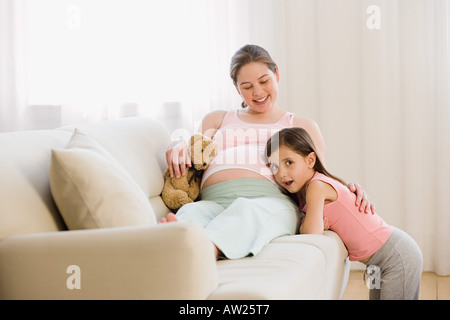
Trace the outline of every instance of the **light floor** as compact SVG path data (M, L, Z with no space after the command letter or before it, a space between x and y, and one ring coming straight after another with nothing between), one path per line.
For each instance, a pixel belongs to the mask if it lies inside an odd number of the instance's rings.
M450 276L442 277L444 276L438 276L434 273L430 272L423 272L422 276L420 294L420 300L450 300ZM350 272L348 284L342 298L344 300L368 300L368 290L363 281L363 271L355 270Z

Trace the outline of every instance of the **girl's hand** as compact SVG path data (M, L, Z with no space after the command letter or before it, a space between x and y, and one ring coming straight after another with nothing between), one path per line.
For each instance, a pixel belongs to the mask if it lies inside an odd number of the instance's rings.
M170 174L171 179L174 177L178 178L186 175L186 164L189 168L192 166L191 161L188 150L188 145L184 140L180 140L172 143L168 148L166 152L166 160Z
M375 214L375 209L374 205L370 202L367 194L361 186L357 184L351 183L347 185L349 186L347 187L351 190L350 191L356 194L356 200L355 205L359 207L359 211L364 213L367 214L371 211L371 214Z
M330 227L328 219L325 217L323 219L324 231L329 229Z

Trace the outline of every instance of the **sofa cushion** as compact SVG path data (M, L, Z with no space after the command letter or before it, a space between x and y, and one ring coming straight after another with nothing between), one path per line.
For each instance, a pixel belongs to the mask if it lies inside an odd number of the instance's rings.
M260 253L252 257L232 260L224 260L218 261L219 286L208 298L214 300L226 300L230 299L245 300L314 299L323 297L325 265L325 258L321 250L314 246L300 243L268 243Z
M0 185L0 240L18 234L59 231L67 229L54 203L49 187L48 169L50 162L50 148L64 148L72 133L53 130L38 130L25 132L9 132L0 134L0 148L1 152L0 161L1 174Z
M76 127L97 142L113 156L140 187L148 197L158 219L166 215L169 211L162 200L160 196L164 183L163 175L167 167L165 156L166 149L169 145L171 141L171 136L165 127L160 123L151 119L142 117L132 117L84 125L64 127L60 129L72 133Z
M114 227L136 225L151 225L156 224L155 214L146 195L138 185L111 154L93 139L76 129L65 149L53 149L50 170L50 182L51 192L65 222L69 229L82 229Z
M253 257L234 260L221 260L217 263L219 278L218 288L207 299L219 300L226 299L248 299L252 300L269 299L340 299L347 284L349 268L348 253L342 241L337 234L329 230L322 235L297 235L283 236L275 239L263 248L261 252Z

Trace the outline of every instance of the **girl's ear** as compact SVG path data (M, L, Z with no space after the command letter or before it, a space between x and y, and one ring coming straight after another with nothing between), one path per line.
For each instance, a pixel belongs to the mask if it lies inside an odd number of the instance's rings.
M315 152L310 152L312 153L309 153L306 160L307 160L307 164L309 169L310 169L314 168L316 160L316 156L317 157Z

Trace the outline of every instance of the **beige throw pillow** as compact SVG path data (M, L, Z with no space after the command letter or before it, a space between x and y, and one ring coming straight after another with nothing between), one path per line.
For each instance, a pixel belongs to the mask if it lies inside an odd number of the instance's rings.
M65 149L53 149L50 170L50 186L53 197L66 224L69 229L81 229L102 228L139 225L152 225L156 224L155 214L144 192L111 154L94 140L76 129Z

